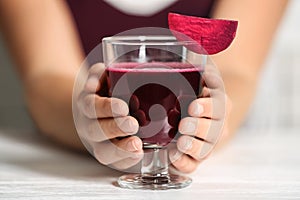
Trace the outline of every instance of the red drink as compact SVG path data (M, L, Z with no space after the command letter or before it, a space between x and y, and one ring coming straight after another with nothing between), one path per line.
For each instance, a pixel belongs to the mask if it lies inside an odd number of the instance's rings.
M203 69L202 67L196 67L190 64L171 62L169 63L120 63L109 66L106 70L108 78L109 96L116 97L122 99L129 104L130 115L134 117L138 120L140 127L139 131L137 135L146 143L161 145L166 145L172 141L175 137L178 129L178 123L182 117L187 116L187 108L191 101L197 98L202 89L201 84L201 76Z

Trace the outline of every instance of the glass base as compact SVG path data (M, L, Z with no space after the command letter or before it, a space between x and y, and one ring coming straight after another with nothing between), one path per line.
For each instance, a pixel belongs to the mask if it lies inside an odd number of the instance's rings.
M121 176L118 180L118 183L120 187L124 188L133 189L140 189L157 190L178 189L186 187L190 185L192 181L192 179L188 177L180 175L172 175L156 177L147 176L143 176L140 174L129 174Z

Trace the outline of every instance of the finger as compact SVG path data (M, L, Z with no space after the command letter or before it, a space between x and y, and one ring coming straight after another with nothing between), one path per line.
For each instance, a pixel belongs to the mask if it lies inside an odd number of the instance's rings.
M124 137L130 135L136 134L138 130L139 126L139 125L136 119L130 116L125 116L127 117L113 118L108 118L96 120L89 120L85 123L87 123L86 127L87 127L86 131L83 133L83 137L87 139L88 140L96 142L100 142L118 137Z
M201 98L210 97L211 96L210 93L210 89L204 86L202 89L201 94L197 97Z
M224 98L224 102L221 98L220 100L215 98L198 98L190 103L188 110L188 114L193 117L204 117L217 120L225 117L225 111L226 103Z
M85 84L84 88L85 92L92 93L94 93L99 90L100 86L100 82L98 77L96 76L89 76Z
M105 69L105 65L102 63L97 63L93 65L89 70L89 75L91 76L95 75L99 76L103 73Z
M226 91L218 88L212 89L214 88L210 88L206 86L204 86L201 91L200 95L198 95L198 98L202 97L200 98L212 97L217 98L224 97L226 93L224 92Z
M181 120L178 127L180 133L184 135L187 135L198 138L207 142L211 144L216 144L220 137L221 136L224 125L224 120L213 120L205 118L186 117Z
M141 159L143 151L142 150L142 142L138 137L134 136L126 138L124 138L120 140L107 141L99 143L94 143L93 146L93 154L96 159L101 163L105 165L107 165L115 163L125 159L130 158L134 160ZM125 167L125 165L122 166Z
M85 91L88 92L94 93L100 89L100 85L101 81L100 82L102 76L105 71L105 67L103 63L98 63L96 64L95 64L90 68L88 72L88 77L85 86Z
M202 75L202 81L201 79L202 85L203 85L211 89L219 89L223 91L225 90L224 87L224 83L221 76L217 73L208 71L205 71Z
M196 169L200 162L188 156L189 155L184 154L176 149L171 149L169 152L169 158L174 167L178 170L184 173L190 173L196 170Z
M205 72L207 73L211 73L216 75L217 76L221 76L220 72L216 66L212 63L209 62L211 61L208 61L206 66L205 67Z
M204 141L202 141L193 137L185 135L184 135L180 137L177 142L177 148L182 152L190 156L194 159L198 161L200 161L204 159L208 154L207 149L210 150L211 150L211 148L207 148L207 146L209 147L212 145Z
M204 140L206 140L207 134L212 122L212 120L211 119L201 118L189 117L188 117L181 119L181 120L178 127L180 133L184 135L186 135L195 136Z
M117 117L124 116L128 115L129 111L128 105L122 100L120 99L115 98L101 97L95 94L88 94L85 96L81 98L83 99L79 101L79 107L85 115L87 117L93 119L98 118Z

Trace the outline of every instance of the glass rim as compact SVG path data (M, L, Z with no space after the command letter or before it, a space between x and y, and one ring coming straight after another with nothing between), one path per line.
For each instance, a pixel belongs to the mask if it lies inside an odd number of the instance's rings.
M168 46L173 45L171 46L180 45L188 45L197 44L197 42L192 40L193 39L182 41L178 41L175 36L161 35L130 35L126 36L118 36L104 37L101 42L117 45L151 45L156 46L154 45L164 46Z

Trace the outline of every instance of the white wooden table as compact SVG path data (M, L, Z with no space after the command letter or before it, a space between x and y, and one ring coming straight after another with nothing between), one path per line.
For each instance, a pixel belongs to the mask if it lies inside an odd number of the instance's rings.
M228 146L205 161L191 177L193 177L192 185L184 189L177 190L159 191L131 190L118 188L113 183L121 173L115 171L102 166L90 157L69 152L52 145L33 133L18 131L0 130L0 199L98 199L166 199L170 200L177 199L294 199L300 199L300 131L294 130L278 130L271 134L259 134L249 131L242 131Z

